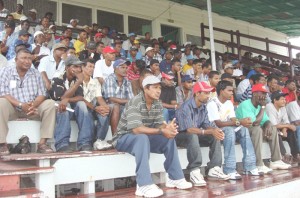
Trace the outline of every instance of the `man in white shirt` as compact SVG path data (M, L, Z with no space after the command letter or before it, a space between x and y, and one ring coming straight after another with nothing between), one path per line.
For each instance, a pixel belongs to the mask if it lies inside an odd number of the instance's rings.
M243 162L244 174L247 174L257 176L261 175L256 167L256 159L254 150L252 142L250 136L249 131L247 127L252 126L252 122L249 117L238 120L236 117L233 104L230 99L233 95L233 87L232 83L228 81L223 80L218 83L217 88L217 92L218 96L212 99L207 105L208 115L210 122L215 122L216 126L222 129L225 134L225 137L223 141L224 151L224 165L223 169L224 173L230 176L230 179L234 180L241 179L241 175L236 171L236 165L235 146L236 138L239 139L243 152Z
M297 101L290 102L286 107L286 109L289 119L290 122L296 126L296 132L298 139L297 144L298 142L298 148L300 152L300 140L299 142L300 136L300 96L298 96Z
M93 78L97 78L101 85L103 84L105 80L110 74L114 73L114 70L113 65L115 60L115 56L116 50L113 48L109 46L106 46L103 50L104 59L98 60L95 65L95 69L94 71Z

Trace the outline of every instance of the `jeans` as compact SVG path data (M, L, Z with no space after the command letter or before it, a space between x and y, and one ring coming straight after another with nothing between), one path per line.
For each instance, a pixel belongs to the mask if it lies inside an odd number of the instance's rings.
M55 146L56 150L58 150L63 147L69 145L69 141L71 132L71 128L70 121L74 116L79 129L79 131L77 143L77 147L79 150L82 146L87 145L91 145L93 140L93 120L90 114L86 105L83 101L78 101L78 102L70 104L73 109L74 109L74 113L68 111L62 112L57 112L56 115L56 123L54 135L55 141Z
M176 180L184 178L184 177L179 160L177 148L176 143L174 139L168 139L161 135L151 135L139 134L127 133L119 138L116 145L116 150L129 153L135 157L136 165L136 180L138 185L141 186L153 184L150 171L149 162L150 152L160 154L164 154L166 159L164 163L164 167L166 171L169 175L169 179Z
M96 129L96 139L99 139L104 140L106 137L108 132L109 126L109 115L105 116L99 115L101 114L96 113L97 120Z
M296 130L297 140L298 151L300 151L300 126L296 126Z
M224 165L223 170L225 174L233 173L236 172L236 162L235 147L236 139L238 139L241 145L243 153L243 159L242 159L244 171L250 171L256 168L256 159L255 152L253 146L248 129L246 127L242 127L239 131L236 132L234 131L235 127L224 127L222 129L225 134L225 139L223 140L224 152Z
M207 165L207 170L208 170L216 166L221 167L222 163L221 143L211 135L202 135L192 134L185 132L181 132L177 134L176 138L176 142L178 146L182 146L186 148L187 150L187 158L189 163L187 167L188 171L192 171L201 167L202 163L202 157L200 145L201 144L204 146L209 146L210 148L209 155L210 161Z
M169 109L165 108L163 110L163 115L164 119L167 123L172 120L173 120L174 117L175 119L175 111L177 110L173 109Z
M297 136L296 132L295 132L288 130L287 133L287 137L285 137L278 135L278 139L280 148L280 152L282 156L286 154L287 154L286 150L284 146L283 141L287 141L290 147L290 149L292 156L297 157L297 155L299 152L298 147Z

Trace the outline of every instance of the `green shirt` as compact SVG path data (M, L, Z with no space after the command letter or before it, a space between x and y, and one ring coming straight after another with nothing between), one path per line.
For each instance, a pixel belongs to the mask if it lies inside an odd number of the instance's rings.
M253 123L256 119L256 116L259 114L261 107L259 104L257 108L256 109L253 105L250 98L247 100L243 101L238 107L236 111L236 116L238 119L242 119L248 117L250 117ZM260 124L262 127L264 123L269 120L269 118L266 113L265 111L262 119Z

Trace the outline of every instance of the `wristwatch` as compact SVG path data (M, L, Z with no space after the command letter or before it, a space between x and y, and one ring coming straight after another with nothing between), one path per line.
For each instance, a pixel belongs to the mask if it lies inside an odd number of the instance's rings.
M267 107L265 106L261 106L262 109L265 109Z
M158 134L161 135L163 134L163 132L161 128L159 128Z
M22 111L22 103L20 102L16 108L18 111Z
M236 118L235 124L236 126L240 126L240 121L237 119Z

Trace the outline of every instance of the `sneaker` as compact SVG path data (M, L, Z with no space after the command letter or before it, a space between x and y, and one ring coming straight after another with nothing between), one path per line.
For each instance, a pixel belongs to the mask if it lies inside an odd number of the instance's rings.
M172 180L169 178L168 178L166 183L166 187L172 188L185 189L192 188L193 184L192 186L192 183L186 181L185 178L177 180Z
M270 164L270 168L274 169L275 171L275 169L284 170L291 168L291 165L283 162L282 160L280 160L273 162L271 160Z
M293 156L289 154L284 154L286 155L282 156L282 161L287 164L290 164L290 166L293 162Z
M91 145L82 145L79 149L79 151L92 151L93 149Z
M112 145L103 140L99 139L96 140L98 141L94 141L96 142L93 144L94 150L106 150L112 148Z
M242 179L242 177L239 173L235 172L227 174L228 175L230 180L238 180Z
M137 184L137 188L135 194L135 195L143 197L158 197L163 195L163 193L162 189L160 189L157 185L153 184L149 185L146 185L139 187Z
M61 147L61 148L56 150L56 152L65 153L70 153L74 151L70 146L65 146Z
M258 170L258 168L256 168L250 171L244 171L243 174L253 176L263 176L264 174L264 172Z
M210 169L208 172L208 177L215 178L223 180L228 180L229 178L229 176L223 173L222 169L220 167L216 166L215 167Z
M9 155L10 153L10 152L6 143L2 143L1 145L0 143L0 156Z
M53 153L54 152L50 146L46 144L38 144L38 147L37 152L40 153L45 153L43 154L48 153Z
M199 169L197 169L190 172L190 180L193 184L195 186L206 186L206 180L205 182L204 178Z
M272 169L267 167L264 165L262 166L257 166L258 172L261 172L265 174L270 174L273 170Z

